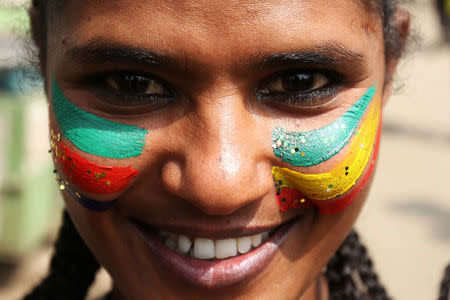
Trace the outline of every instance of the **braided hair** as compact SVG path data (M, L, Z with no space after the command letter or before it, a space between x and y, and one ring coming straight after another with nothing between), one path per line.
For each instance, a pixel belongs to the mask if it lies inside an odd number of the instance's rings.
M366 248L360 241L358 235L355 231L351 231L347 238L329 262L325 273L329 286L331 300L360 300L364 299L381 300L387 300L391 299L383 286L379 281L376 273L373 268L373 264L367 252Z
M50 263L50 268L48 276L28 295L23 300L50 300L55 299L77 300L84 299L88 289L92 282L99 267L99 264L80 236L72 222L66 210L63 215L63 223L54 247L54 253Z
M441 283L438 300L449 300L450 296L450 263L446 268L444 272L444 276Z

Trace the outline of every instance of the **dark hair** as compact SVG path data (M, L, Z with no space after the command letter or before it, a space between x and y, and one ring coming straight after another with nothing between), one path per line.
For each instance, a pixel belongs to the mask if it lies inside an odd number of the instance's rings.
M63 221L55 247L55 251L51 261L49 276L28 295L24 298L25 300L56 299L78 300L84 298L92 282L99 267L98 263L76 230L67 212L64 212ZM325 273L329 286L331 300L360 300L364 299L381 300L391 299L383 286L379 281L365 247L360 241L356 232L352 231L328 263ZM365 6L382 17L385 48L386 63L393 59L400 57L405 45L405 38L399 38L400 34L392 24L397 7L396 0L361 0ZM39 59L43 62L46 58L48 16L50 11L58 4L59 0L33 0L33 5L39 15L38 19L33 21L32 27L34 39L39 43ZM447 300L450 282L450 265L446 270L445 277L442 281L439 300Z
M448 300L450 297L450 263L446 268L444 272L444 276L441 283L440 287L439 296L438 300Z
M99 267L99 264L80 236L72 222L66 210L63 215L63 220L56 243L55 243L53 256L51 260L49 274L24 300L46 300L57 299L78 300L82 299L86 296L87 290L91 284Z

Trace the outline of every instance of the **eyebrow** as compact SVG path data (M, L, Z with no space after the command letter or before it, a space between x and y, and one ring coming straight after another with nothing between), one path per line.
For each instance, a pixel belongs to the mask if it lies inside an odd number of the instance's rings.
M256 57L252 58L252 60L257 61L256 65L265 66L271 65L274 66L296 64L332 65L335 65L345 63L363 63L367 61L367 57L363 54L350 49L337 42L332 41L322 44L313 46L307 49L298 51L271 54L260 58Z
M65 54L70 57L80 62L97 64L106 63L117 63L156 66L174 69L191 69L188 67L197 65L183 56L175 56L155 50L143 48L138 48L97 38L90 41L85 44L66 50ZM363 54L350 49L335 41L331 41L296 51L266 54L258 54L242 59L242 65L252 68L257 69L288 65L304 65L308 64L321 65L336 65L344 63L363 63L367 61L367 57Z
M86 44L74 47L65 51L66 55L78 61L86 63L104 63L108 62L115 63L130 63L150 65L157 65L163 63L169 63L170 57L167 56L157 51L141 48L132 47L118 43L108 41L101 39L93 39L86 43Z

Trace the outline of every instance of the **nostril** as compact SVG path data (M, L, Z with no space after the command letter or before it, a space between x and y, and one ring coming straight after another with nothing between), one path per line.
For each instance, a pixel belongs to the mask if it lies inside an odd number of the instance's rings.
M168 161L162 166L161 171L161 182L165 190L173 194L178 195L178 194L182 188L183 181L182 168L180 163L176 161Z

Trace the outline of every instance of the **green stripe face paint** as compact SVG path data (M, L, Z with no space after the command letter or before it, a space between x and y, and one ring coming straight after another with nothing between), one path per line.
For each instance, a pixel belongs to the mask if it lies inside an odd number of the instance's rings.
M331 158L339 152L350 140L375 93L376 89L373 85L366 92L354 105L337 120L319 129L306 132L294 132L288 131L280 127L275 128L272 134L273 148L275 155L284 161L299 167L306 167L316 165Z
M145 142L145 138L148 131L133 125L126 125L110 121L87 112L80 109L66 98L54 77L52 83L52 102L55 115L64 136L77 147L84 152L104 157L120 159L134 157L138 156L142 153Z

